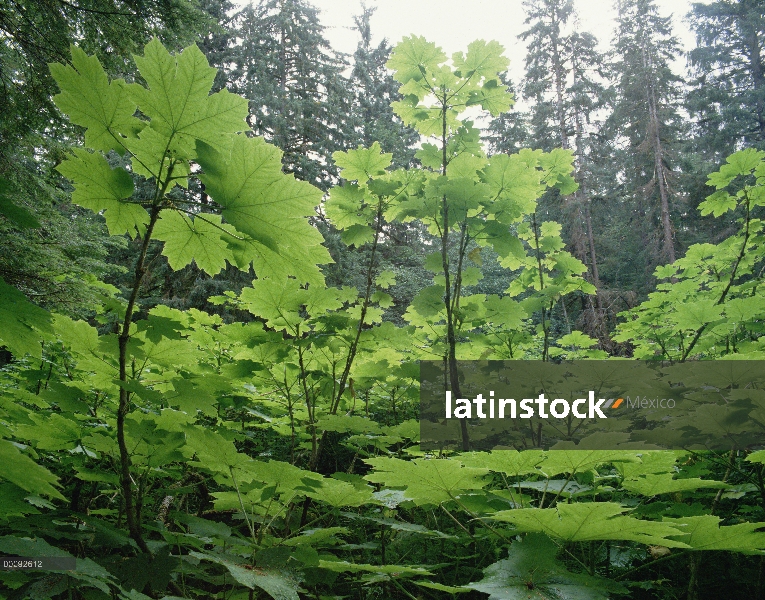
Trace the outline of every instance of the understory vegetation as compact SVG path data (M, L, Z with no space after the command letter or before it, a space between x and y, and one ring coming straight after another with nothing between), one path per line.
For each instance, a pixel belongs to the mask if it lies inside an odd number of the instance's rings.
M368 9L355 20L361 37L353 71L359 82L353 94L339 88L339 72L315 27L305 29L323 104L289 87L309 84L287 39L285 4L314 15L302 2L263 2L238 14L242 53L231 55L226 3L202 5L219 27L176 53L207 22L181 10L159 11L106 59L98 40L122 21L95 0L68 55L56 54L43 74L34 40L41 14L30 2L0 9L6 41L0 64L17 72L2 103L25 117L0 128L18 146L0 152L0 554L27 557L77 557L75 571L0 571L0 595L10 599L446 599L523 600L765 598L765 450L550 450L507 447L475 452L466 435L459 446L426 451L419 447L419 360L442 360L455 395L460 388L457 360L764 360L765 154L748 109L761 106L759 92L741 100L737 114L698 144L706 153L683 156L688 194L677 194L671 148L682 138L673 98L677 84L666 66L666 26L647 0L624 2L618 45L620 89L608 89L582 64L596 47L587 34L564 34L572 3L537 0L527 3L531 49L523 97L536 99L527 114L510 113L514 97L501 44L479 40L450 56L420 35L372 48ZM764 370L755 389L733 379L715 393L735 400L745 392L749 408L714 422L721 436L765 424ZM719 1L698 10L700 36L714 28L721 10L747 6L765 20L760 3ZM266 24L282 38L281 73L266 79L269 51ZM614 181L618 187L610 217L597 210ZM695 57L699 65L715 63L712 44ZM621 249L612 253L594 232L600 227ZM688 101L708 110L697 88ZM612 107L598 132L591 125Z

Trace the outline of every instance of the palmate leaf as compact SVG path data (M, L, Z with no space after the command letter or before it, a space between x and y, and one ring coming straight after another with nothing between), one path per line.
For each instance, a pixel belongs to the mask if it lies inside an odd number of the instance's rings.
M225 267L229 246L225 237L228 237L223 229L220 215L205 214L197 216L193 219L177 211L163 211L154 229L154 238L165 242L163 252L168 258L169 265L175 270L179 270L194 261L199 268L211 275L216 275Z
M507 69L510 61L503 55L505 48L494 40L487 42L483 40L476 40L468 45L468 51L466 56L461 52L457 52L452 55L453 64L462 77L468 77L472 75L477 78L484 77L492 78Z
M132 98L124 81L120 79L109 82L106 73L95 56L87 56L83 50L72 45L71 51L72 57L71 66L54 63L50 65L51 73L62 91L52 98L58 107L72 122L86 128L85 145L91 149L106 151L114 149L121 151L123 137L141 127L140 121L133 116L136 109L136 101Z
M544 186L541 182L541 173L518 155L512 155L499 154L491 157L489 164L484 168L482 180L488 187L489 196L494 200L492 211L495 218L502 223L511 223L519 219L524 215L534 211L536 204L536 200L544 190Z
M70 450L76 447L82 436L80 424L76 420L54 413L45 415L37 413L33 413L29 417L35 424L31 425L21 424L16 427L15 434L18 439L36 441L35 448L42 450L51 450L56 451L64 449Z
M230 241L238 268L243 268L251 262L259 276L296 276L303 282L323 283L323 278L315 265L331 262L328 251L322 247L323 237L308 221L308 217L315 215L315 209L321 201L322 191L281 172L281 151L259 138L237 135L228 138L220 152L203 142L197 145L198 160L205 172L200 178L205 185L207 193L221 206L223 216L237 231L245 234L246 239Z
M728 186L735 177L748 174L758 167L763 158L765 158L765 152L756 150L752 148L749 148L736 152L727 157L726 162L718 171L709 175L707 185L714 187L719 190Z
M683 534L673 537L687 544L693 550L725 550L739 552L754 552L761 553L765 548L765 523L743 523L727 526L720 526L720 518L713 515L704 515L677 519L664 518L664 521L681 527Z
M393 156L391 153L383 153L379 142L374 142L371 147L367 148L360 146L355 150L350 150L346 152L336 151L332 156L334 161L340 168L340 176L347 180L356 180L360 183L366 183L369 179L378 175L382 175L390 164Z
M209 66L206 58L195 44L173 57L155 37L145 48L144 56L134 56L135 61L141 74L148 84L148 89L135 83L129 87L131 95L138 105L142 113L151 119L151 126L168 140L173 139L177 148L191 155L197 140L215 148L223 149L227 135L248 129L245 120L248 113L248 103L246 99L223 90L214 94L209 95L217 70Z
M487 482L484 476L488 473L488 469L464 467L458 460L422 460L406 461L394 458L373 458L365 461L376 470L364 478L375 483L382 483L389 487L406 487L405 495L419 506L429 504L437 504L455 499L462 491L482 488Z
M5 346L9 351L20 358L27 354L40 358L42 349L41 342L51 331L51 315L43 309L29 302L25 296L15 288L7 284L0 277L0 346Z
M357 507L367 504L372 504L372 489L366 486L362 488L354 486L350 483L324 477L321 481L321 486L305 494L315 500L326 503L333 507Z
M616 503L602 502L559 504L555 507L542 509L535 508L501 511L494 514L492 518L499 521L511 523L521 532L539 532L566 541L627 540L670 547L687 547L684 543L668 538L683 534L682 528L673 526L665 522L640 520L623 514L628 509Z
M325 213L335 227L342 230L355 226L368 226L374 219L376 212L371 200L363 187L356 184L347 184L332 189L329 197L324 206Z
M507 91L507 88L496 79L491 79L485 83L481 88L470 92L468 100L466 104L469 106L474 105L479 105L493 116L497 116L507 111L513 106L514 102L513 94Z
M489 595L489 600L605 600L614 592L627 592L620 584L604 579L570 572L565 565L556 559L558 548L550 539L543 535L532 534L526 536L522 541L511 544L508 558L491 565L484 570L484 578L479 582L471 583L466 586Z
M529 450L521 452L514 450L495 450L490 453L482 452L473 452L460 455L460 461L467 466L482 467L496 472L500 472L512 477L528 474L540 474L539 466L545 458L545 452L540 450Z
M75 182L75 190L72 195L72 201L81 206L97 212L103 212L109 231L112 235L143 233L150 217L145 209L137 204L126 201L133 195L134 187L130 174L123 168L111 168L103 155L91 153L81 148L74 148L72 156L61 163L57 168L62 175Z
M412 79L421 79L424 71L435 71L441 63L447 58L442 49L421 36L406 37L395 47L391 57L386 64L387 68L394 71L394 78L401 83L406 83Z
M549 477L564 473L572 475L592 469L604 463L621 462L640 462L635 452L615 450L553 450L546 453L546 459L540 466L541 471Z

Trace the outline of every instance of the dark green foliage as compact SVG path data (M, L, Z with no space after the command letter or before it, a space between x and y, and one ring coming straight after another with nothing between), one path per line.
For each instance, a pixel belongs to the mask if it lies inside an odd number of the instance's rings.
M628 142L627 150L620 159L630 204L643 226L640 233L645 247L649 249L648 265L651 269L661 262L675 260L675 226L673 219L682 209L677 197L674 169L672 158L683 130L683 120L679 113L682 80L671 70L670 64L679 54L678 42L672 32L670 19L659 16L657 6L653 0L622 0L619 4L620 14L614 50L615 56L613 71L616 84L616 97L610 121L613 136L623 136Z
M229 77L231 90L248 99L250 108L249 124L253 130L284 151L284 168L300 179L327 189L336 176L330 158L333 152L347 147L352 126L347 80L341 75L346 64L330 47L324 36L317 9L305 0L262 0L254 5L250 4L236 16L236 36L240 39L235 58L235 66Z
M765 4L760 0L719 0L706 4L695 3L688 19L697 36L697 47L692 50L689 56L694 76L688 98L687 107L695 118L698 134L695 143L697 151L703 151L709 160L719 163L728 154L742 145L760 148L765 144L765 62L761 52L765 33Z

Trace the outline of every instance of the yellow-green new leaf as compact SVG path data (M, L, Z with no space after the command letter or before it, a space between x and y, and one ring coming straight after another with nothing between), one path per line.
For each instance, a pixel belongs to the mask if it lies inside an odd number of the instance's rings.
M447 57L441 49L433 43L427 41L423 36L413 36L404 38L395 48L386 66L395 72L394 78L401 83L405 83L412 79L419 79L424 77L424 71L433 71L437 69L440 63L444 62Z
M466 56L461 52L454 53L452 59L455 67L460 75L465 78L474 77L478 79L482 77L493 78L499 73L507 70L510 61L503 55L505 48L496 41L476 40L468 45L468 51Z

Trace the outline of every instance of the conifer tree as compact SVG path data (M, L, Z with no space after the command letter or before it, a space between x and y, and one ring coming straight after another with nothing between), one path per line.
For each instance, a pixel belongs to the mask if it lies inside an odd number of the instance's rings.
M687 105L689 112L696 117L698 132L698 146L716 165L739 145L765 147L765 60L762 49L765 42L765 3L761 0L718 0L709 4L694 4L689 17L690 23L696 34L697 46L689 55L694 77Z
M673 224L671 218L673 187L672 150L679 138L681 121L678 111L681 97L681 79L671 71L670 64L680 53L679 44L672 32L671 19L660 15L654 0L619 0L617 6L619 13L614 65L616 96L612 121L616 134L626 138L627 146L624 175L629 188L635 191L634 201L642 224L650 228L642 232L645 247L653 247L654 253L648 260L650 270L663 260L672 263L676 256ZM654 239L656 229L660 231L659 240Z
M380 143L383 151L393 153L394 163L401 166L407 166L414 156L413 147L419 139L419 135L410 127L405 126L393 112L391 102L400 100L401 96L398 91L399 85L388 72L385 66L392 50L387 39L383 39L375 48L372 44L372 33L370 20L376 8L363 6L361 14L354 16L355 28L360 37L356 52L353 57L353 70L351 76L351 83L353 90L353 105L352 110L355 139L352 143L369 147L376 141Z
M349 120L348 83L342 72L346 65L332 49L327 41L315 7L305 0L262 0L255 5L251 4L237 15L237 37L241 39L232 76L232 90L248 99L250 107L249 123L253 130L284 151L283 161L286 171L326 190L336 174L330 158L333 152L345 149Z
M524 97L532 103L529 125L531 146L546 149L557 147L573 149L576 159L576 176L579 187L573 197L565 199L549 198L546 204L556 217L566 223L566 237L575 255L588 266L590 281L600 290L600 281L592 222L589 196L596 186L592 180L590 160L592 153L590 135L597 131L596 113L604 105L606 94L602 69L605 61L597 49L597 40L592 34L579 32L572 0L529 0L526 4L528 29L521 36L529 43L523 89ZM601 310L600 294L587 299L589 316L585 320L584 329L602 339L606 337Z
M569 138L571 134L567 121L565 95L566 80L569 67L566 63L566 46L567 42L564 30L573 12L573 0L529 0L524 4L527 14L525 22L530 27L521 34L521 39L528 42L528 51L525 62L526 66L526 74L523 89L524 97L533 102L531 121L532 135L535 146L547 151L555 147L569 148Z

